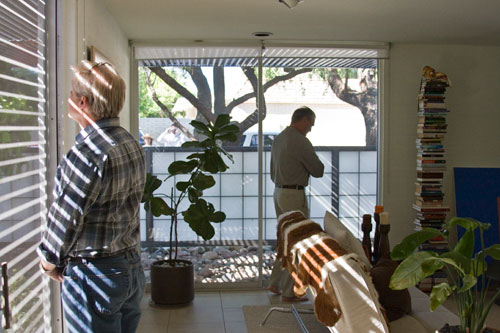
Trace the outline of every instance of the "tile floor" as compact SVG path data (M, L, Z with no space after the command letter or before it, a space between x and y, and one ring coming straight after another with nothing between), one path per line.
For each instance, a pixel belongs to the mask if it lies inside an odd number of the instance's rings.
M137 333L185 333L198 332L221 333L246 333L247 331L242 306L247 305L268 305L280 303L280 297L272 295L267 290L253 290L251 291L196 291L194 301L190 304L186 306L175 306L161 307L149 305L150 296L147 292L143 299L142 306L143 312Z
M242 309L242 305L265 305L278 304L282 301L279 296L273 295L266 290L254 290L250 291L196 291L194 301L186 306L177 306L161 307L149 305L150 296L147 292L142 301L142 308L143 312L137 333L192 333L196 332L219 333L247 333L245 321ZM487 324L496 329L500 329L500 306L494 305L487 319ZM455 311L454 305L449 299L445 304L451 311Z

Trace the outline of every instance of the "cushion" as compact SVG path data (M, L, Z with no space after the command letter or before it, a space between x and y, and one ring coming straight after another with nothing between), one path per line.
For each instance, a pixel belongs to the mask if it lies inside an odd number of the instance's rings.
M367 258L360 241L343 225L341 221L330 212L326 210L324 221L324 229L326 233L327 233L339 243L339 245L349 253L356 253L366 266L367 267L371 267L369 259Z
M400 290L394 290L389 287L390 279L399 263L387 258L382 258L371 270L372 281L379 295L379 300L382 306L385 308L387 317L390 322L400 318L411 312L411 298L408 289Z
M334 292L340 304L342 315L338 322L333 327L329 327L331 332L340 333L358 333L371 332L376 333L389 332L387 324L379 302L377 298L377 293L365 265L361 261L358 255L351 253L334 260L331 265L328 276Z

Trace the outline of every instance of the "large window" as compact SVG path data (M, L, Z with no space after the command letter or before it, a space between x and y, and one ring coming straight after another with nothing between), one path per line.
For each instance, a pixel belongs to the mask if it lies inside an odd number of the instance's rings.
M232 153L235 163L224 173L216 176L216 186L203 193L209 201L226 213L227 220L214 226L217 232L211 242L203 242L182 220L179 226L179 238L183 247L182 252L196 262L196 248L202 245L204 250L215 252L221 257L210 262L201 258L197 268L207 274L198 277L197 282L260 282L269 276L276 237L276 219L272 195L274 188L269 172L270 150L274 137L288 125L293 111L304 104L311 107L317 115L316 125L308 136L325 166L325 175L320 179L312 179L307 191L311 219L321 222L326 210L332 211L360 238L362 215L373 211L377 198L378 61L379 53L376 49L368 56L359 50L339 49L306 49L282 47L267 47L262 62L262 81L258 79L259 48L209 48L183 47L149 48L136 48L138 60L139 114L140 135L148 134L154 138L152 145L146 147L149 172L166 179L168 164L191 153L179 147L183 141L197 139L197 134L189 124L189 120L209 118L219 113L229 113L240 128L240 137L236 144L226 149ZM144 257L153 260L164 254L162 247L168 242L169 224L165 217L156 218L142 211L142 246L147 252ZM160 192L168 194L175 181L183 178L176 176L160 187ZM258 148L259 114L262 120L263 147ZM263 91L261 107L257 104L259 81ZM263 257L257 257L258 243L263 244Z
M35 252L40 240L41 228L45 223L47 189L47 125L47 31L48 27L46 15L48 5L43 1L30 1L2 0L0 4L0 192L0 261L5 262L8 268L11 319L9 325L16 332L52 332L49 293L49 280L41 274L38 267L39 259ZM7 325L6 319L2 317L2 326Z

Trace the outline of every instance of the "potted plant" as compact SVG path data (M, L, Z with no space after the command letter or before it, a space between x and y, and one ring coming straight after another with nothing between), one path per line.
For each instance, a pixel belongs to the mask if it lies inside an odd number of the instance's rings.
M395 246L391 254L392 260L403 260L391 277L390 285L392 289L404 289L415 285L423 279L431 275L436 271L444 268L447 272L448 278L448 283L441 283L433 286L430 295L430 307L432 311L442 304L452 294L457 306L460 321L459 332L482 333L487 315L493 303L500 293L498 290L491 300L486 298L489 285L489 281L484 274L487 268L487 256L500 261L500 244L495 244L485 249L483 234L489 228L490 224L480 222L474 219L454 217L444 226L442 231L431 228L425 228L408 236L399 244ZM454 248L442 253L438 253L431 251L422 251L414 252L419 245L433 238L441 236L448 240L449 231L458 226L466 230ZM481 250L474 253L475 229L479 230Z
M188 148L196 148L195 152L187 157L186 161L180 160L172 162L168 168L169 175L164 181L176 175L188 175L189 179L175 182L175 187L178 192L175 196L173 187L170 194L154 193L163 182L155 176L148 173L142 200L145 204L145 209L150 210L154 216L158 217L162 215L170 217L169 259L153 262L151 268L151 293L152 301L157 304L177 304L190 302L194 297L194 278L193 265L190 261L177 259L178 247L178 236L177 232L178 218L180 213L194 232L205 240L210 240L214 236L215 231L211 223L220 223L224 221L226 216L223 212L215 210L214 206L203 198L203 191L215 185L215 179L211 174L227 171L228 167L222 158L222 154L226 156L232 161L232 156L223 149L222 142L227 141L233 142L237 140L236 134L239 130L238 126L230 123L230 115L224 114L218 116L215 122L207 124L194 120L190 123L206 140L186 142L181 147ZM191 204L184 212L179 210L181 202L187 198Z

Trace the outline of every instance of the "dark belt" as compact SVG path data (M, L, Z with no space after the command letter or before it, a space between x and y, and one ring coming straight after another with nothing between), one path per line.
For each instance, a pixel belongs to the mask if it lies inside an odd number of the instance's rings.
M82 256L72 257L69 258L69 262L74 263L83 263L99 261L99 260L117 257L124 256L129 252L137 252L134 250L130 249L127 249L107 255L102 255L91 257L86 257Z
M301 185L280 185L276 184L276 187L279 188L292 189L303 190L305 187Z

